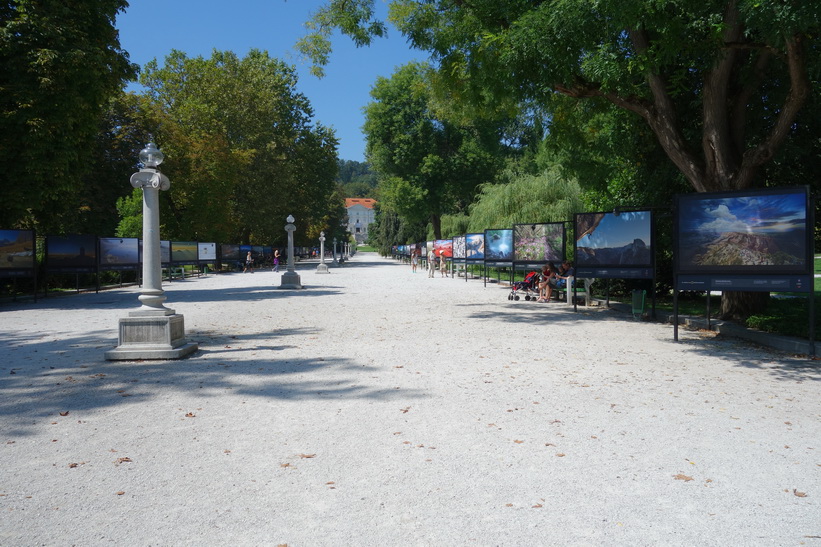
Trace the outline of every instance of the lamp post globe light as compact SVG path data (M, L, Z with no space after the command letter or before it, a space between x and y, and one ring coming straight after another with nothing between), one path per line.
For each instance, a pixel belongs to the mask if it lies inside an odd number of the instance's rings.
M198 344L186 341L184 333L184 316L163 305L166 298L162 285L159 222L159 191L170 189L170 179L159 171L158 167L165 157L154 143L148 143L138 156L143 167L129 178L132 187L143 189L143 284L139 298L141 307L128 313L128 317L119 319L118 347L105 353L105 358L109 360L174 359L187 355L198 349Z
M329 273L329 267L325 264L324 255L324 243L326 239L325 236L324 231L321 231L319 239L320 243L320 263L317 267L316 273L326 274Z
M285 229L288 235L288 254L287 267L281 278L280 289L302 289L300 277L295 271L294 260L294 233L296 226L294 225L295 219L291 214L286 219L287 223Z

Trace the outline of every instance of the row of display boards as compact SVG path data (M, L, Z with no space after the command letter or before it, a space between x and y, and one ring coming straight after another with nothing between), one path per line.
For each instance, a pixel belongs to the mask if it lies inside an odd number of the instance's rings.
M812 342L814 330L814 300L813 205L809 187L788 187L731 192L682 194L676 197L673 205L674 313L678 315L678 291L738 291L799 293L809 296L809 334ZM619 279L646 279L655 281L655 220L653 210L617 210L610 212L588 212L575 214L572 221L576 278ZM539 267L547 262L559 264L566 258L567 235L565 222L516 225L511 228L486 230L446 239L395 246L395 256L408 257L415 254L425 259L432 248L437 258L443 255L454 265L483 265L487 268L508 268L512 271Z
M139 271L142 266L142 240L138 238L124 238L102 237L86 234L46 235L43 271L46 275L57 274L96 274L103 271ZM205 264L219 270L223 264L229 267L243 263L249 250L256 262L273 262L274 246L263 246L220 244L209 242L175 241L161 240L161 261L164 268L170 267L195 266L201 269ZM34 230L0 230L0 278L36 278L38 271L36 257L36 239ZM308 248L296 248L296 254L309 252Z

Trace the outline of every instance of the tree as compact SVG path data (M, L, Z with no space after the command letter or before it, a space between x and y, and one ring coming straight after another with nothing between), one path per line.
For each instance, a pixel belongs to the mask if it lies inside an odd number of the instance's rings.
M88 159L86 154L93 147L100 120L109 100L137 72L120 46L114 22L116 15L128 5L125 0L89 0L79 3L44 2L31 0L8 0L0 4L0 166L0 225L7 227L35 227L44 232L61 232L75 228L85 205L76 198L84 184Z
M256 244L284 243L284 225L287 215L293 214L304 229L298 233L298 238L312 238L332 223L341 224L342 200L335 191L337 140L332 130L311 122L312 112L308 99L296 90L297 78L293 68L261 51L252 49L242 60L232 52L213 51L211 58L191 58L176 50L166 57L164 67L153 61L145 67L141 77L156 126L156 140L167 156L163 167L172 181L172 190L164 200L169 210L162 223L170 237L235 241Z
M389 209L393 210L411 224L430 220L437 238L442 236L439 221L442 214L464 209L471 201L479 184L493 180L501 164L502 149L499 140L498 124L482 121L469 125L458 125L437 116L430 104L431 96L429 84L425 77L426 67L415 62L399 68L390 79L379 78L370 93L374 100L367 106L364 130L367 140L367 156L380 177L379 191L381 199Z
M795 132L799 114L811 92L810 74L817 74L821 61L818 51L821 26L821 1L761 2L757 0L706 0L702 2L635 0L566 1L476 0L395 0L390 4L393 21L415 46L430 52L439 65L441 78L464 99L481 106L514 95L545 103L556 93L577 99L600 98L641 117L656 137L659 145L695 191L740 190L763 184L762 171ZM363 33L372 27L371 0L330 0L327 4L350 15L339 27L346 34ZM748 294L728 292L722 302L723 316L742 317L761 304Z

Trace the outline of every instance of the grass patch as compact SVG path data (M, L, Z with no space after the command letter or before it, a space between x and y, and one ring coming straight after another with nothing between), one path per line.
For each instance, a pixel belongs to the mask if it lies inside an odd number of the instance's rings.
M767 308L763 313L751 316L745 323L746 327L760 330L764 332L807 339L809 335L809 301L806 294L795 293L795 297L791 297L785 293L778 293L777 297L771 296L767 304ZM679 315L699 317L706 317L707 307L707 301L706 296L692 298L679 298L678 305ZM821 340L821 292L816 282L815 301L815 331L814 340ZM669 313L673 313L672 295L657 297L656 310ZM710 309L711 317L715 318L720 308L720 296L710 296ZM611 296L611 301L617 301L630 304L631 300L622 296L615 297ZM648 294L645 310L649 310L651 306L651 301Z
M356 249L357 249L358 252L377 252L377 249L369 245L358 245Z

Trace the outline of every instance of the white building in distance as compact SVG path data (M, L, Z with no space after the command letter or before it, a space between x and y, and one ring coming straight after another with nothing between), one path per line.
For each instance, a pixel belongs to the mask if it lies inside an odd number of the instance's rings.
M346 207L348 219L348 231L354 236L357 243L364 243L368 240L369 227L374 221L374 208L376 200L369 198L346 198Z

